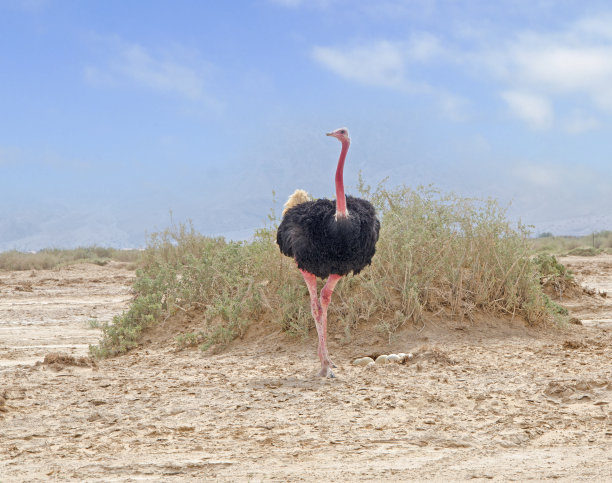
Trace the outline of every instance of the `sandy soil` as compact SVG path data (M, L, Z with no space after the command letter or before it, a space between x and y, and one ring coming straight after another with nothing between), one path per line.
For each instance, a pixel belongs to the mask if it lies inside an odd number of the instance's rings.
M131 298L131 284L135 277L134 271L128 270L126 264L113 262L105 267L92 264L75 265L54 270L41 270L6 272L0 271L0 370L8 366L39 361L50 351L60 351L77 356L87 355L89 344L95 344L99 339L101 331L91 328L89 321L106 321L126 309Z
M563 259L587 286L610 291L611 298L595 295L563 300L576 316L589 322L552 331L525 327L522 322L484 317L473 322L432 319L422 328L408 328L389 344L372 331L365 330L349 342L331 328L330 354L338 365L336 380L317 378L316 334L306 341L291 340L270 328L256 327L222 354L204 355L195 350L178 351L153 334L151 344L124 356L94 364L84 359L76 366L66 357L32 365L53 350L79 356L99 332L88 328L88 318L106 319L125 308L133 274L115 264L104 267L85 265L55 272L11 273L0 275L0 481L181 481L185 480L256 481L556 480L611 481L612 471L612 256ZM393 351L413 352L410 363L363 368L350 364L355 357Z

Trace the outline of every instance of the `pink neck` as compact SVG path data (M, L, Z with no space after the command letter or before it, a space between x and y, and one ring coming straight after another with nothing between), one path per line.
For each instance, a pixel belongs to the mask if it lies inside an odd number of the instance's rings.
M346 200L344 191L343 176L343 169L346 156L350 143L349 139L342 141L342 148L337 167L335 179L336 189L336 217L347 217Z

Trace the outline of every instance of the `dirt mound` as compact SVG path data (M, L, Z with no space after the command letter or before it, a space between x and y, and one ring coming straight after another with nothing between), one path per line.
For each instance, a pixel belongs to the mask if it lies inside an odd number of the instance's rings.
M574 299L595 294L583 287L575 280L562 277L554 277L543 281L542 286L544 292L555 301L561 301L565 299Z
M328 330L328 342L331 358L335 355L352 359L369 356L376 360L377 355L403 352L415 354L410 364L426 363L442 365L452 365L456 362L437 347L447 342L478 340L496 340L508 337L530 337L548 329L544 327L533 327L521 318L507 315L480 313L472 314L471 320L454 315L449 312L425 313L424 320L417 324L408 321L394 333L389 334L382 330L377 319L362 321L358 326L348 328L344 320L336 314L330 316ZM307 335L300 336L288 334L267 317L263 316L250 322L244 334L228 343L213 346L206 351L206 355L221 354L233 350L249 352L273 353L306 351L316 359L317 334L313 322ZM179 311L146 330L141 337L141 346L146 349L197 350L203 341L199 334L206 330L205 316L202 310L194 308L188 311Z
M16 291L27 292L33 292L32 282L28 281L24 281L14 287L15 292Z
M92 357L75 357L71 355L63 353L55 353L49 353L44 357L43 364L51 367L55 369L60 369L66 366L89 367L95 367L96 363Z
M562 344L562 348L565 349L575 350L576 349L582 349L587 347L584 343L580 341L571 340L567 340Z
M435 347L430 348L426 346L416 353L412 359L404 359L404 364L411 364L423 362L429 362L440 365L444 366L455 365L457 362L441 350Z

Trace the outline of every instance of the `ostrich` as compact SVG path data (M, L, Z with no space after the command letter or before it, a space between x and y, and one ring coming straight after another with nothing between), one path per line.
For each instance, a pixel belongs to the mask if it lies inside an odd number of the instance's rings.
M336 191L336 201L325 199L311 200L305 191L299 190L292 194L285 205L282 220L277 232L277 242L283 255L294 258L304 278L310 295L312 315L314 319L318 335L318 354L321 364L320 376L334 378L332 368L336 367L329 358L327 347L327 312L333 291L341 277L351 272L357 274L371 262L379 235L380 223L370 202L350 196L344 196L343 171L350 140L348 129L341 128L326 134L339 140L342 146L335 177ZM317 296L317 277L327 280L320 294L320 300Z

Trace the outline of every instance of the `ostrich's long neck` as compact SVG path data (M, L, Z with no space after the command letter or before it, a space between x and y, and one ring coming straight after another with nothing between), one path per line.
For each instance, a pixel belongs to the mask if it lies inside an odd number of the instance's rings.
M336 218L346 218L348 214L346 206L346 199L344 191L343 172L346 155L351 141L342 141L342 148L337 167L335 179L336 189Z

